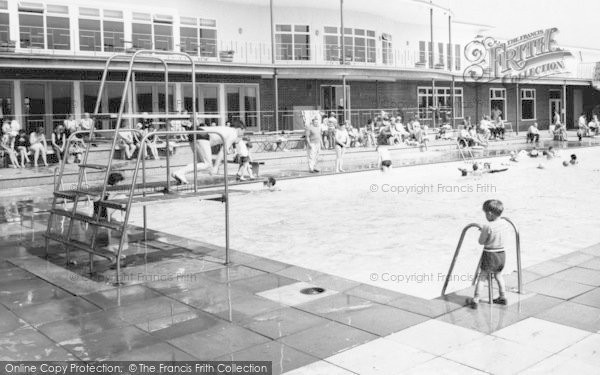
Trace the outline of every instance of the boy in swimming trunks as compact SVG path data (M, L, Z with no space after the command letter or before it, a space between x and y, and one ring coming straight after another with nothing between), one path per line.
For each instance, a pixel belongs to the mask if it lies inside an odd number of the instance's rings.
M475 285L475 290L474 297L467 299L467 305L473 309L477 309L479 300L481 282L482 278L487 278L489 274L495 279L498 285L499 293L499 297L491 301L496 304L507 305L507 300L505 294L506 287L504 279L501 273L505 265L505 257L503 236L504 232L503 224L500 219L503 211L503 205L501 201L493 199L485 201L483 205L483 210L488 222L482 226L479 238L479 244L484 246L480 264L480 273Z
M388 172L390 168L391 170L392 164L391 157L388 149L386 145L379 145L376 149L378 152L378 168L383 172Z

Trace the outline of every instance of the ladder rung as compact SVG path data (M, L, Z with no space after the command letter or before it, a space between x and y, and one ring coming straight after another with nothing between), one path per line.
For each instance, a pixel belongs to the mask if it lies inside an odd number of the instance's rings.
M78 165L80 169L81 168L86 168L102 170L106 170L108 167L107 165L101 164L84 164L82 163Z
M74 199L77 197L90 195L91 196L98 196L102 193L100 191L84 190L67 190L65 191L55 191L54 194L57 197L72 199Z
M73 247L79 250L94 254L105 258L113 262L116 257L116 254L110 251L97 249L95 250L91 249L90 245L76 240L68 240L61 236L53 234L44 233L44 237L48 238L50 240L64 244L64 245Z
M98 206L108 208L119 210L126 210L126 202L115 201L111 200L99 200L101 201L97 201Z
M118 230L123 231L123 224L116 222L110 222L106 220L97 220L93 217L84 214L78 213L73 214L72 212L66 210L58 209L54 209L52 212L55 214L75 219L76 220L81 221L97 226L114 230Z

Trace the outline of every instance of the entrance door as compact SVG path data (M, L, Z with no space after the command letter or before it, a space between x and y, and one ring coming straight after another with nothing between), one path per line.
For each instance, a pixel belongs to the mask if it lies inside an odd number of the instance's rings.
M550 124L554 124L554 112L558 113L561 117L561 121L564 125L564 122L562 118L562 100L560 99L550 99L549 102L549 119Z
M340 121L344 121L344 109L350 109L350 86L346 85L346 103L344 103L343 85L336 85L334 86L321 86L321 108L328 116L330 112L335 112L337 116Z

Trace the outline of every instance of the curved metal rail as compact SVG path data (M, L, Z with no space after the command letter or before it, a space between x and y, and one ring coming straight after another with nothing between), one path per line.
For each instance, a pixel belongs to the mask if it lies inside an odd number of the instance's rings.
M481 225L476 223L472 223L464 227L461 233L461 235L454 254L449 270L446 277L442 291L442 295L445 295L446 290L456 262L458 256L464 240L465 235L470 228L476 228L481 230Z
M517 272L518 282L518 293L522 294L522 272L521 259L520 238L520 234L516 226L513 221L506 217L500 217L504 220L509 223L514 230L515 234L516 246ZM464 228L463 229L447 275L444 284L442 291L442 296L445 295L446 290L451 276L465 236L467 231L471 228L475 227L481 230L481 226L475 223L471 223ZM481 258L480 258L472 284L474 285L480 275ZM492 296L492 288L491 277L488 281L488 291L491 302Z

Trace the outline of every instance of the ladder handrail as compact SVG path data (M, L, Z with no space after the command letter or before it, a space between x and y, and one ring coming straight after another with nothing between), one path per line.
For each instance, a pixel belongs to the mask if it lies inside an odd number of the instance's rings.
M502 216L501 219L505 220L511 225L515 232L516 248L517 269L518 285L518 289L517 291L520 295L522 292L522 270L521 261L520 238L520 234L516 226L513 221L506 217ZM450 278L463 241L466 233L471 227L476 227L481 230L481 225L475 223L471 223L464 228L461 234L460 239L458 244L443 287L442 292L442 296L444 295ZM481 258L476 270L475 278L472 280L474 285L479 275L479 271L481 260Z
M481 230L481 225L476 223L471 223L466 226L463 229L452 260L449 270L446 277L442 291L442 296L444 295L450 279L454 267L467 231L471 228L475 227Z
M89 135L91 131L87 130L79 130L72 133L67 139L65 146L65 154L69 155L68 154L73 139L78 135ZM140 130L127 128L125 129L100 129L93 132L101 134L106 133L127 132L138 133L139 135L143 134L139 131ZM64 169L66 157L61 160L60 171L58 174L58 182L55 181L54 191L60 191L60 187L64 173ZM91 146L87 146L88 148ZM114 151L114 147L112 150ZM80 187L76 188L79 189Z
M518 274L517 273L518 281L518 293L521 294L522 292L522 268L521 261L520 238L520 234L516 226L513 221L508 218L504 216L500 218L508 222L513 228L515 233L516 247L517 270Z

